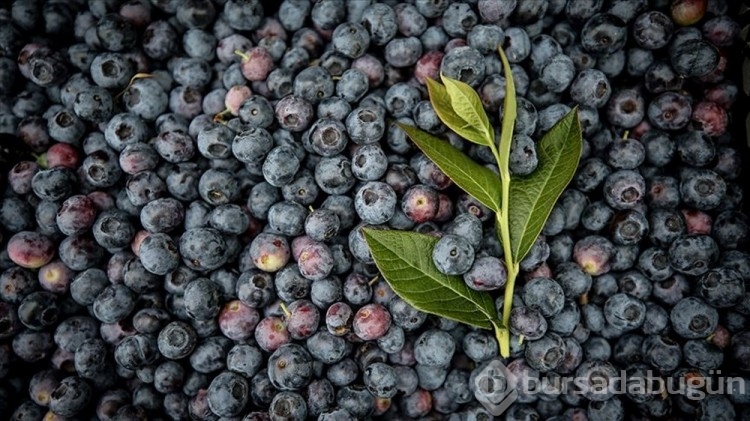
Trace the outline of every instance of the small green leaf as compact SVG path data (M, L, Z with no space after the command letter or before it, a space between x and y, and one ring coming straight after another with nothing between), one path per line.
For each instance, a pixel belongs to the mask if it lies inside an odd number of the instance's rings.
M435 137L412 126L399 124L399 126L425 154L429 158L458 186L470 195L492 210L496 212L500 209L501 197L501 186L498 176L491 170L478 164L448 142Z
M448 77L441 74L441 78L450 101L453 110L464 122L461 127L449 127L459 135L470 141L486 146L494 143L494 130L490 125L488 117L484 109L480 98L476 91L469 85L459 80Z
M537 146L537 151L539 162L537 171L525 177L514 177L511 182L509 198L509 224L512 253L514 261L519 262L524 258L541 232L557 200L574 176L581 155L582 145L582 136L577 107L565 116L547 132Z
M430 78L426 78L426 83L430 101L436 113L442 122L449 128L456 127L462 127L466 122L456 113L452 106L451 99L447 92L445 86Z
M378 268L385 279L396 293L405 301L420 311L436 315L484 329L492 330L497 324L496 310L491 296L487 293L471 290L459 276L448 276L439 272L432 261L432 251L438 238L413 232L388 230L375 230L364 228L363 233Z
M463 138L473 143L486 145L486 135L480 128L471 126L461 114L460 116L454 106L454 102L448 93L446 87L432 79L427 78L426 83L428 90L430 101L437 115L444 124Z

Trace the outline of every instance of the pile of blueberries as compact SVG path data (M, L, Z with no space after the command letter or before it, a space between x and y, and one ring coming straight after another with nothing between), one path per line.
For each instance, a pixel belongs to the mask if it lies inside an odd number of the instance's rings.
M522 391L501 417L507 420L750 419L750 224L742 209L741 151L728 129L732 105L742 93L729 75L738 64L730 52L741 28L731 17L734 0L282 0L17 0L0 5L0 121L3 193L0 202L0 418L18 420L303 420L406 419L489 420L493 415L475 399L476 380L492 361L503 362L520 381L546 381L544 390ZM459 138L441 123L427 97L424 80L444 74L474 86L496 128L502 118L506 79L497 51L499 45L509 58L519 103L510 166L514 177L529 175L539 166L536 143L565 113L577 105L585 143L579 170L557 204L529 255L524 259L511 314L512 357L500 360L495 334L421 312L396 295L379 274L360 231L366 225L441 236L434 255L439 270L462 277L472 289L491 292L501 312L506 273L490 210L462 192L410 141L396 123L410 124L445 139L480 163L496 167L490 150ZM651 372L671 385L695 380L702 400L685 393L596 392L552 386L555 379L574 376L587 382L619 376L622 370L635 378Z

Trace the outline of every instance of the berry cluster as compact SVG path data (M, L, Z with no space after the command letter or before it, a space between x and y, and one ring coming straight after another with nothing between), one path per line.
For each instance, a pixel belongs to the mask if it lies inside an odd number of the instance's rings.
M519 378L548 380L571 375L586 379L653 372L671 382L700 379L705 388L718 389L714 373L738 377L750 388L750 222L742 211L741 158L727 125L740 88L726 74L734 63L729 51L740 32L727 0L284 0L274 6L257 0L14 0L0 4L0 175L0 419L217 420L491 419L490 412L475 399L476 377L500 354L493 333L420 312L394 293L379 275L360 228L382 226L439 236L432 258L437 269L497 298L499 312L507 277L490 210L461 191L406 136L396 123L412 125L445 139L480 163L495 167L490 149L463 140L444 127L428 99L425 81L443 74L475 87L496 128L503 114L506 78L496 48L502 48L510 61L519 104L509 168L515 178L533 173L539 164L536 141L576 105L585 138L580 167L524 261L511 313L512 357L502 362ZM750 417L750 390L729 389L700 399L664 394L591 395L548 388L535 394L522 393L504 415L505 419L729 419Z

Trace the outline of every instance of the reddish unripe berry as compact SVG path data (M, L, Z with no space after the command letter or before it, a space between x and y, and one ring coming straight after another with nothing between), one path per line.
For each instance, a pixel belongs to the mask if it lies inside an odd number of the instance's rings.
M327 308L325 321L327 330L332 334L336 336L343 336L349 333L351 330L354 313L351 307L347 304L343 302L336 302Z
M97 216L98 210L92 199L84 195L74 195L64 201L58 210L56 217L56 222L58 227L62 233L69 236L81 234L87 231L94 223Z
M732 83L727 82L708 87L704 92L705 100L715 103L726 110L730 109L736 100L739 93L738 86Z
M241 105L244 101L252 95L252 91L248 86L240 85L235 85L230 88L225 96L225 100L224 103L226 108L232 115L236 116Z
M422 84L426 84L426 79L430 78L434 80L438 80L441 63L444 55L441 51L429 51L420 58L415 64L414 73L415 78Z
M426 416L432 409L432 396L430 392L420 388L410 395L403 397L401 403L401 408L405 416L412 418L418 418Z
M260 316L257 310L246 305L238 300L233 300L224 305L218 316L218 321L219 327L224 336L235 341L245 341L254 336L254 330L258 324Z
M262 39L268 37L277 37L285 41L288 39L288 35L286 30L277 19L273 18L265 18L260 27L255 30L255 35L257 39Z
M573 253L573 260L581 267L583 271L593 276L602 275L610 270L610 260L614 253L614 247L610 241L604 237L592 235L579 240L574 246Z
M109 344L115 346L119 344L124 339L137 333L137 332L126 319L113 323L102 323L100 326L100 334L102 339Z
M36 162L30 161L21 161L13 166L7 177L9 185L14 192L19 195L24 195L32 191L31 185L31 181L34 175L39 171L40 167Z
M391 398L375 397L375 409L373 413L374 416L379 416L385 414L391 407L392 402Z
M544 277L549 278L553 277L553 272L549 266L546 262L541 265L532 271L525 274L526 280L528 280L540 277Z
M255 340L260 348L267 352L273 352L282 345L290 342L290 336L285 324L281 317L274 316L270 316L261 320L256 327L255 332Z
M55 254L56 248L54 242L49 238L40 233L28 231L23 231L15 234L8 240L7 247L9 258L17 265L25 268L34 269L39 268L50 262Z
M151 3L144 1L130 1L125 3L120 7L119 14L136 27L146 27L151 21Z
M445 222L453 218L454 214L454 209L453 202L448 195L443 193L438 193L438 210L433 220L437 222Z
M630 130L629 137L635 139L639 139L646 133L652 130L652 126L648 120L644 119L640 123Z
M710 19L704 23L702 28L704 37L713 44L719 47L730 47L740 35L741 27L734 19L728 16L719 16Z
M466 46L467 44L466 40L462 38L455 38L448 41L448 42L444 48L444 52L447 53L456 48Z
M385 70L381 61L369 54L366 54L352 61L351 68L362 71L367 76L369 87L372 88L376 87L385 81Z
M93 191L87 195L92 201L95 207L100 211L111 209L115 206L115 201L113 197L108 193L101 191Z
M320 313L316 306L309 300L301 299L293 302L286 308L285 317L287 330L293 340L301 340L309 337L316 332L320 321Z
M375 340L383 336L389 330L391 323L391 318L390 314L386 308L379 304L368 304L359 309L355 314L352 326L354 334L364 341Z
M295 261L298 261L303 249L311 245L316 243L316 241L306 235L302 235L294 238L291 244L291 248L292 256Z
M433 189L427 186L421 184L410 187L404 194L402 198L402 209L405 215L411 220L416 223L420 223L430 221L434 219L439 209L439 197L437 192Z
M717 326L713 333L710 335L709 340L716 346L721 349L723 349L729 346L731 342L731 334L725 327L721 325L717 325Z
M54 260L40 268L38 274L39 283L42 288L54 293L64 293L67 291L74 274L75 273L59 260Z
M712 219L710 215L702 211L690 209L684 209L682 212L685 222L687 234L703 234L710 235L712 228Z
M250 254L256 267L261 270L268 272L275 272L281 269L288 263L290 256L290 248L287 241L284 237L266 233L261 233L253 239L250 248Z
M695 122L699 129L703 130L708 136L715 137L721 136L726 132L728 124L728 115L725 109L724 109L714 102L706 101L701 101L693 107L692 120Z
M74 358L75 357L73 352L69 352L61 348L57 348L50 358L51 365L57 370L63 372L72 374L76 374Z
M131 242L131 249L133 253L137 256L139 256L140 247L143 241L147 237L151 234L145 230L141 230L136 233Z
M681 26L689 26L694 24L701 20L706 12L708 0L676 0L672 2L671 11L672 20L677 24Z
M250 81L258 81L265 80L270 71L273 70L274 65L273 60L269 52L264 47L252 47L244 53L238 50L234 52L241 57L241 70L244 77Z
M80 165L80 155L76 148L69 144L65 143L56 143L49 148L45 154L40 157L44 162L44 166L47 168L63 167L75 169Z
M334 264L334 258L328 246L320 242L315 242L303 248L297 261L300 274L306 278L314 281L326 278L332 271Z

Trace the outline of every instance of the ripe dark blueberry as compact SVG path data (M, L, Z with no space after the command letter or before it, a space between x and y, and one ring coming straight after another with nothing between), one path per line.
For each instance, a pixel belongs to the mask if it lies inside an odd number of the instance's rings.
M288 391L282 391L275 395L270 403L270 406L268 411L272 419L283 419L293 421L302 421L306 419L308 415L307 406L303 397L303 396L297 393Z
M698 339L707 337L710 333L714 331L718 322L718 311L699 298L695 297L686 297L675 304L670 313L670 320L673 328L677 334L686 339Z
M719 65L719 53L717 47L705 40L700 39L678 40L675 36L669 49L669 55L670 63L677 73L685 77L699 77L708 75Z
M250 393L250 388L246 379L241 375L231 372L223 372L215 377L208 388L207 395L208 404L214 414L218 416L226 417L237 416L244 410L248 402Z
M432 258L434 263L440 272L449 275L462 275L470 270L474 262L474 249L468 241L463 237L452 234L447 234L440 239L433 249Z
M160 354L169 359L181 359L189 356L195 347L197 339L194 329L184 322L175 321L168 324L159 332L157 343Z

